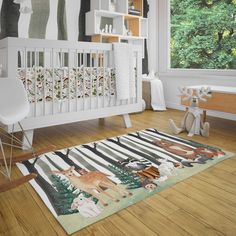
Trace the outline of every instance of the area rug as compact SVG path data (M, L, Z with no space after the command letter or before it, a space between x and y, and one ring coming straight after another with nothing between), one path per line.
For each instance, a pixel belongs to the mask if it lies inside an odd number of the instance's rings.
M70 234L83 228L133 204L199 172L233 155L233 154L218 148L173 136L163 133L151 128L121 136L69 148L41 155L37 160L33 159L16 164L24 175L31 173L37 173L37 177L30 182L33 187L42 199L51 212L62 225L66 232Z

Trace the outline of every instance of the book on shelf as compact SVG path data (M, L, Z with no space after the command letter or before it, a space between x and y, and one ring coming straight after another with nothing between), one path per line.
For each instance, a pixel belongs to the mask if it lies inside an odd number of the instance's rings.
M141 15L141 11L132 9L129 9L128 12L130 14L140 16Z

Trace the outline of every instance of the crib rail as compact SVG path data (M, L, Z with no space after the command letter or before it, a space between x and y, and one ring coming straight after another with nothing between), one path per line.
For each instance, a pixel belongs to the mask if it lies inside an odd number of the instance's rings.
M3 66L3 74L9 78L18 78L22 80L28 93L29 100L31 104L31 111L27 119L32 121L29 126L35 127L36 126L40 127L47 126L49 116L54 118L53 124L58 124L63 123L62 119L69 120L76 116L76 120L82 120L87 116L94 118L120 114L122 108L125 113L133 112L141 109L141 47L135 46L133 51L135 78L135 88L129 88L135 90L135 97L124 100L117 100L115 84L116 75L113 60L113 49L112 44L61 41L32 39L6 38L0 41L0 62ZM60 117L56 116L57 114L65 115ZM37 126L37 122L42 123ZM38 118L33 120L31 118Z

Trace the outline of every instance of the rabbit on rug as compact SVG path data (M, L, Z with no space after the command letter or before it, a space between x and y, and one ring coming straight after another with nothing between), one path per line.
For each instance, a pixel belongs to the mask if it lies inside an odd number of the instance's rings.
M77 209L81 215L87 218L94 217L98 216L102 211L102 209L96 204L95 203L91 198L87 198L80 194L79 196L74 199L71 205L71 208L72 210Z

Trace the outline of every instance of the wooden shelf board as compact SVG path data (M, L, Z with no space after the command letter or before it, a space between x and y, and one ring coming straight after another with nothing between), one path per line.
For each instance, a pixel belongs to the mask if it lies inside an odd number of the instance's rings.
M128 14L124 16L126 17L124 18L129 19L141 19L144 17L130 14Z
M122 39L137 39L135 40L140 39L145 39L148 37L134 36L127 36L129 35L125 36L127 35L112 34L96 34L92 36L96 36L105 37L103 38L108 37L106 38L111 37L118 37Z
M220 92L212 92L212 98L210 98L206 101L208 102L199 102L199 107L203 109L210 110L212 110L224 112L236 114L236 106L235 102L236 98L236 94ZM181 104L187 106L189 106L189 102L185 101L181 98Z
M134 15L121 13L117 12L113 12L104 10L92 10L94 11L96 15L105 17L109 17L113 18L118 16L122 16L132 18L134 18L147 19L142 17L143 16L138 16Z
M101 35L103 37L119 37L122 35L118 34L110 34L102 33L97 35Z
M108 42L112 43L113 42L120 42L120 38L119 36L109 35L93 35L92 38L92 42L102 42L103 39L106 39Z
M124 14L123 13L115 12L108 11L104 10L94 10L95 14L100 16L109 17L113 18L119 16L123 16Z
M134 36L120 36L121 39L137 39L135 40L140 39L141 40L142 38L142 40L147 38L148 37Z

